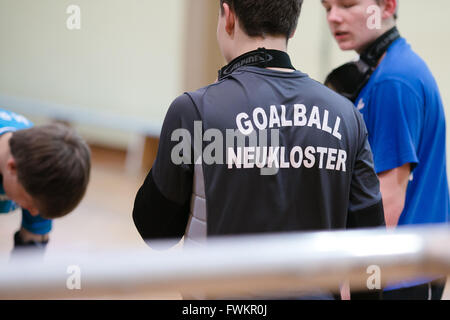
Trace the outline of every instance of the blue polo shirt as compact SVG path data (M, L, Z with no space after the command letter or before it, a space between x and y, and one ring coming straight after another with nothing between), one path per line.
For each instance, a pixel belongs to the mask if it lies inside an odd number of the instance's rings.
M369 142L373 150L375 169L379 173L399 167L410 162L412 169L412 173L407 187L405 207L399 220L399 225L447 223L449 218L449 193L446 166L446 125L443 104L437 84L425 62L413 51L405 39L400 38L390 46L385 57L382 61L357 99L355 104L363 115L369 134Z
M32 127L34 124L23 116L0 108L0 136L8 132L12 132ZM47 234L52 229L52 221L43 218L39 216L34 217L26 210L22 208L22 227L31 232L37 234ZM4 190L2 182L0 185L0 214L6 214L19 208L16 203L8 198Z

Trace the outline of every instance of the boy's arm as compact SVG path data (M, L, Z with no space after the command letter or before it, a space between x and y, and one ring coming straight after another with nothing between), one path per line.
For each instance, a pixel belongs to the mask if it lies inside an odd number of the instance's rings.
M39 216L33 216L26 210L22 208L22 223L21 227L14 235L14 246L11 255L12 260L18 252L19 253L23 250L32 250L36 253L44 255L46 246L49 240L49 234L52 227L52 221L43 218Z

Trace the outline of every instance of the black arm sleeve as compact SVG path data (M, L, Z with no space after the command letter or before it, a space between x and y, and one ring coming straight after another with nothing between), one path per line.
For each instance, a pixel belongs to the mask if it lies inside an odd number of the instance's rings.
M384 212L382 201L381 199L380 201L370 207L354 211L349 211L347 223L347 229L364 228L371 228L383 226L385 225Z
M194 104L188 95L184 94L173 101L166 115L160 136L158 153L152 169L147 176L142 186L137 193L133 211L133 219L137 229L144 240L176 239L178 241L184 236L190 213L190 202L192 194L193 175L194 171L192 155L192 138L194 134L194 122L200 120ZM180 150L180 145L183 155L181 163L177 157L180 151L174 153L174 150ZM173 134L180 131L182 135Z
M184 205L180 205L165 198L159 190L154 181L152 171L150 171L144 183L137 193L134 205L133 214L134 223L138 231L144 240L167 239L175 239L179 240L184 235L190 211L190 201L187 201Z

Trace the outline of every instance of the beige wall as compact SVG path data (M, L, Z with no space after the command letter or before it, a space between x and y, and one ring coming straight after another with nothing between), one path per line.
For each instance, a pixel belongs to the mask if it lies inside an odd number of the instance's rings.
M93 110L119 116L129 115L161 123L170 102L176 95L180 94L182 83L180 76L182 68L184 19L183 21L184 0L157 1L149 0L0 0L0 94L24 97L68 106L74 106L82 110ZM130 135L101 128L87 128L82 129L93 139L120 145L127 144ZM65 12L70 4L78 5L81 9L81 29L72 31L67 29L66 22L70 15Z
M184 74L183 80L184 80L183 86L184 90L188 91L195 90L214 82L217 77L217 72L223 65L225 61L221 55L219 48L217 44L216 28L218 19L219 7L219 0L184 0L186 5L185 16L184 46L185 52L183 70L179 71Z

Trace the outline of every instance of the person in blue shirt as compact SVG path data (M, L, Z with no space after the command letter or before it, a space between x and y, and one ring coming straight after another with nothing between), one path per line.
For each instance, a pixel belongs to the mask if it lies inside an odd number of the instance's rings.
M401 37L396 28L398 0L321 0L326 11L329 27L341 50L353 50L360 54L360 61L370 61L372 49L378 50L383 45L388 46L374 62L370 76L362 82L355 92L346 96L353 99L357 108L362 114L368 130L370 143L374 156L375 169L379 176L384 208L386 224L388 228L407 225L448 223L449 214L449 194L446 170L446 125L443 105L437 84L427 65L412 49L405 39ZM432 282L428 279L418 279L402 283L390 284L384 290L384 299L440 299L443 292L445 281ZM379 26L373 19L379 17ZM341 79L346 83L352 79ZM350 70L347 65L347 73L348 78Z
M22 226L14 235L14 253L23 248L28 248L40 249L43 253L49 238L49 233L52 228L52 219L61 217L69 213L78 205L86 191L90 174L90 151L88 146L74 130L66 126L59 124L36 126L23 116L0 108L0 213L5 214L20 209L22 210Z

